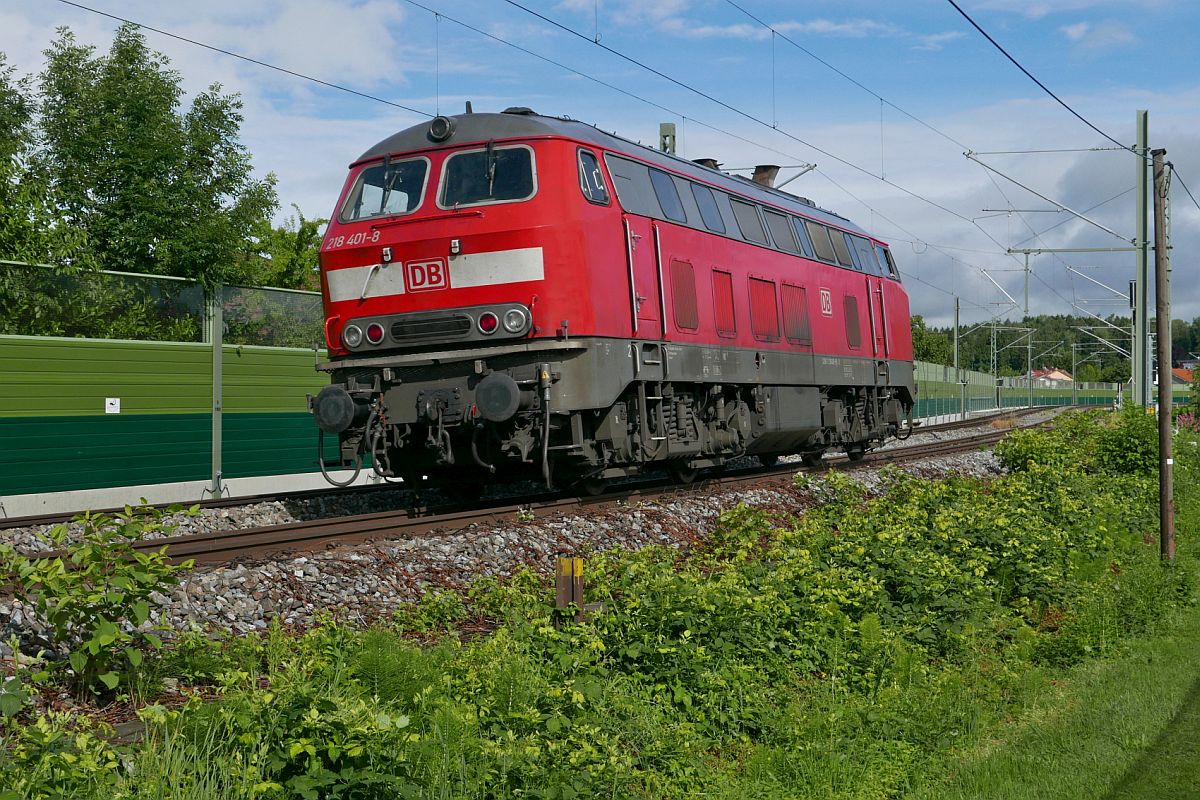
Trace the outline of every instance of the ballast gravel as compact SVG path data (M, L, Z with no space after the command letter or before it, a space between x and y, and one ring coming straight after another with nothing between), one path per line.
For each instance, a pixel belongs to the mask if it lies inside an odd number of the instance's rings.
M557 554L585 555L618 547L634 549L656 544L684 550L709 534L720 512L739 503L783 515L796 515L820 499L782 480L775 486L723 491L702 496L684 495L582 515L559 516L527 521L516 517L505 525L469 527L444 533L340 546L324 551L194 569L170 593L153 596L163 623L170 632L195 629L241 633L265 629L273 618L289 625L308 626L325 613L349 622L366 622L389 614L433 589L461 590L480 576L508 577L524 566L549 573ZM902 468L923 478L963 473L987 478L1003 471L991 451L977 451L910 462ZM186 520L209 530L243 526L256 526L288 521L291 511L285 503L267 503L241 509L222 509ZM46 647L29 609L13 598L0 596L0 640L16 635L29 655ZM364 513L373 498L348 497L325 501L324 509L332 514ZM875 492L882 486L879 468L857 469L853 476ZM0 658L13 655L7 645L0 643Z

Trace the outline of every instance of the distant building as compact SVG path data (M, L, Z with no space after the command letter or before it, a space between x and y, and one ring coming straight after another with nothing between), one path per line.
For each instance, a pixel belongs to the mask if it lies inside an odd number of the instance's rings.
M1055 367L1050 367L1032 371L1032 378L1039 386L1047 388L1058 388L1064 384L1069 384L1073 382L1073 377L1069 372Z
M1191 385L1193 378L1193 368L1181 368L1172 368L1172 385Z

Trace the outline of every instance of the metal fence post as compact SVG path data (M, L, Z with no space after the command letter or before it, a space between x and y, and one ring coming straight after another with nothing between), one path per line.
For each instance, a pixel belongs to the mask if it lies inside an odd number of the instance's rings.
M224 328L223 313L223 285L218 283L207 290L207 301L209 324L208 334L212 349L212 367L211 480L209 491L213 496L223 496L225 490L222 477L222 443L223 349Z

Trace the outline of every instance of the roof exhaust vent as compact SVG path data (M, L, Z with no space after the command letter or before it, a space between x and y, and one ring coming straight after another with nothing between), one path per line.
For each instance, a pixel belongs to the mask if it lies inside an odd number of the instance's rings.
M719 169L720 164L716 159L710 158L699 158L693 160L694 163L715 170Z
M769 188L773 187L775 179L779 172L781 166L775 165L757 165L754 169L752 179L754 182Z

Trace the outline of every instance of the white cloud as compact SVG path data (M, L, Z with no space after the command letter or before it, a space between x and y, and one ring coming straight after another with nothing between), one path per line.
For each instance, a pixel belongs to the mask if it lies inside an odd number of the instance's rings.
M1081 39L1076 40L1081 48L1092 50L1105 50L1135 43L1138 38L1125 26L1116 22L1105 22L1092 26Z
M1015 13L1030 19L1040 19L1054 13L1077 12L1105 8L1156 10L1170 4L1173 0L983 0L974 4L971 9L1003 11Z
M917 39L913 49L927 51L938 51L942 49L943 45L949 42L964 38L967 34L963 31L952 31L943 33L926 35L918 35L914 38Z
M1060 27L1061 32L1072 42L1078 42L1082 40L1091 28L1091 24L1086 22L1082 22L1071 25Z
M807 21L780 22L773 26L781 32L788 33L792 32L816 35L853 38L863 38L869 36L894 36L901 33L900 29L891 24L868 19L858 19L839 21L820 18Z

